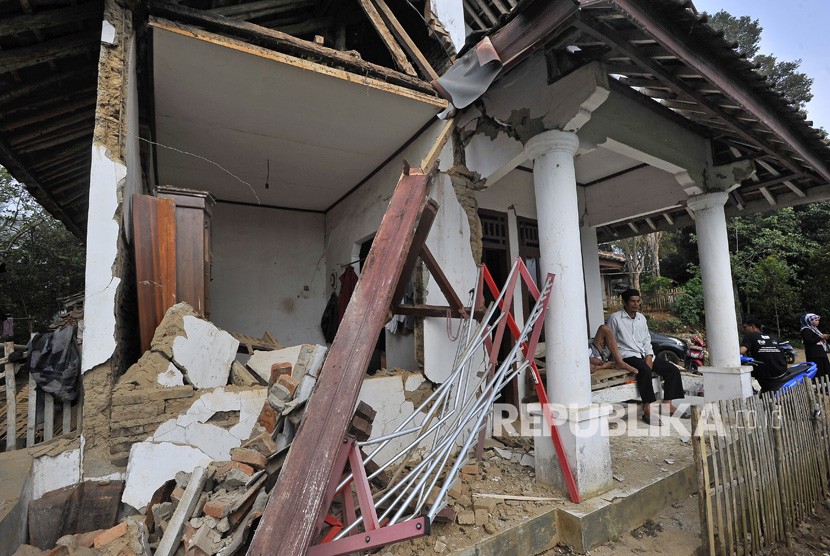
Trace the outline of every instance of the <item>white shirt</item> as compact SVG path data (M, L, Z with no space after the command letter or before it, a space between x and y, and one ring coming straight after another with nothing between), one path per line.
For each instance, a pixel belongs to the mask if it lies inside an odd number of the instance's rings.
M643 358L653 354L651 343L651 338L648 328L646 318L638 311L633 319L623 309L608 316L607 324L614 334L622 358L634 357Z

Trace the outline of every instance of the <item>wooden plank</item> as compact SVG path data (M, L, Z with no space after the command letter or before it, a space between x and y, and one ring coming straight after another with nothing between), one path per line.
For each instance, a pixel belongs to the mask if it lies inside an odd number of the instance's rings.
M43 416L44 420L44 429L43 440L46 441L51 440L54 436L54 425L55 409L54 396L50 394L44 394L44 412Z
M409 75L417 78L417 73L407 59L405 54L389 30L380 14L370 0L359 0L359 3L377 32L386 48L399 68Z
M418 258L437 214L439 204L431 198L427 203L418 225L413 241L398 282L392 297L392 304L393 312L400 314L408 314L406 313L398 313L397 308L405 292L406 287L412 276Z
M156 197L145 195L133 195L133 230L137 288L140 347L142 352L149 350L153 336L167 309L176 303L176 207L173 199Z
M16 393L15 370L15 364L7 362L5 366L6 402L6 451L11 451L16 449L16 430L17 414ZM4 355L7 360L14 350L14 345L13 341L4 342Z
M423 74L431 80L437 80L439 76L403 27L397 18L384 0L373 0L376 4L385 22L389 27L391 31L419 68ZM428 166L421 166L425 171L428 170Z
M695 405L691 407L692 413L692 434L690 438L693 450L694 461L697 475L698 491L698 505L701 533L701 541L705 546L708 541L708 554L712 556L716 554L715 549L711 509L711 499L709 483L708 460L706 452L705 427L701 420L701 408Z
M718 454L719 450L716 446L717 433L709 434L709 445L711 454L712 468L712 474L714 481L714 490L713 495L715 510L715 515L717 519L717 534L720 544L721 551L724 549L724 541L726 536L724 524L724 515L721 488L721 479L720 470L718 462Z
M71 431L71 414L72 404L68 402L63 402L62 407L62 429L61 434L65 435Z
M29 447L33 446L35 442L37 403L37 391L35 382L33 377L29 375L28 390L27 425L26 438L26 446Z
M454 318L467 318L470 308L464 308L465 312L463 313L447 306L423 305L399 305L393 309L394 314L425 318L427 317L438 318L443 318L447 317ZM477 312L478 316L483 313Z
M303 9L314 6L316 2L313 0L259 0L257 1L230 5L206 10L207 12L217 16L232 17L236 18L254 13L258 16L271 15L295 11L299 9Z
M348 71L361 75L369 73L395 84L400 85L422 92L434 95L436 91L425 81L379 65L366 62L352 55L291 36L287 34L250 23L210 15L201 11L170 3L151 2L151 14L156 15L169 16L180 22L201 25L210 25L213 29L240 37L248 41L253 40L269 49L288 52L295 55L306 56L314 60L334 61ZM183 31L184 27L171 21L161 21L151 16L151 26ZM190 28L189 32L194 35L203 35L196 29Z
M727 425L726 429L727 435L718 437L718 455L723 481L725 514L726 518L727 532L726 542L728 553L732 554L735 549L735 527L736 523L734 492L734 481L731 462L728 457L728 450L732 440L731 435L731 427L727 419L726 421ZM726 401L720 401L718 405L722 418L725 414L728 417Z
M425 173L430 174L439 161L438 157L444 146L455 129L456 125L457 117L455 116L448 120L437 137L435 142L421 163L421 167Z
M782 507L782 514L780 518L780 522L784 533L785 539L788 544L791 542L791 535L790 520L792 504L792 500L790 494L790 478L789 471L786 467L786 463L785 452L786 448L783 437L781 426L774 426L773 431L775 454L775 464L779 488L777 493L781 501ZM779 406L771 398L767 398L766 404L772 417Z
M401 177L374 240L365 265L320 374L317 386L307 407L304 420L294 440L286 463L274 488L249 550L248 555L301 554L306 552L331 503L329 484L334 480L336 458L349 426L363 378L378 336L386 321L388 308L426 202L431 179L413 168L409 174Z
M174 512L154 554L158 556L172 556L179 547L182 533L185 523L190 517L198 502L204 486L208 478L208 474L205 468L197 466L193 471L181 499Z
M730 453L730 458L734 465L737 495L736 507L740 518L736 523L737 551L737 555L742 555L747 554L747 542L749 538L747 526L747 514L746 491L747 480L742 461L739 447L744 441L743 428L739 426L735 409L735 404L734 400L727 400L727 410L730 423L732 423L732 441L729 445Z
M450 307L459 312L464 311L464 306L445 274L426 245L425 243L422 248L420 256L425 265L435 280L440 289L449 303Z

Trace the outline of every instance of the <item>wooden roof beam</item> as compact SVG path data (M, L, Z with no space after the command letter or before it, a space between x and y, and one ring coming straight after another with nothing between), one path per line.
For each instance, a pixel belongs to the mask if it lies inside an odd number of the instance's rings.
M90 138L90 149L92 142L93 126L84 124L86 125L79 125L67 130L62 135L52 135L28 142L24 144L14 145L17 150L27 153L35 152L66 143L75 139L88 135Z
M371 0L358 0L361 7L380 37L382 42L392 57L398 67L407 74L413 76L418 76L413 67L409 62L405 54L393 36L386 23Z
M439 76L424 55L411 38L387 4L384 0L374 0L381 14L391 31L421 71L423 75L432 80L437 80Z
M11 134L9 139L11 144L16 146L37 138L50 135L59 130L78 127L76 124L83 122L85 127L91 131L94 126L95 115L93 111L84 110L56 120L44 125L32 126L36 128L23 134Z
M259 0L259 1L237 4L210 9L205 11L213 15L233 18L238 19L249 19L255 17L262 17L292 12L314 7L316 4L315 0Z
M774 157L779 158L788 169L795 173L800 173L804 170L787 155L780 153L770 145L754 135L752 131L735 118L716 106L712 106L710 100L693 87L676 78L672 72L668 71L655 62L639 57L635 47L620 39L612 29L596 29L596 23L581 16L574 24L585 31L607 39L616 48L628 53L635 62L651 72L655 76L679 94L690 97L698 102L701 107L710 115L722 120L730 129L741 137L760 147ZM828 170L828 180L830 180L830 170Z
M100 39L100 31L84 32L23 47L0 51L0 74L7 73L42 63L46 63L61 58L76 56L99 47Z
M46 121L81 109L95 106L97 100L95 96L91 96L74 102L64 103L52 110L40 111L30 116L13 121L0 123L0 128L7 132L22 127ZM89 118L94 118L94 110L90 110L88 114Z
M79 23L89 20L103 18L103 3L95 1L68 7L43 11L35 14L29 13L22 15L10 17L0 20L0 38L15 36L29 32L40 31L63 25Z
M825 181L830 182L830 166L812 153L802 140L793 133L786 122L782 122L778 114L764 105L747 86L739 82L727 72L718 67L716 62L712 62L698 50L690 48L678 37L667 29L646 9L636 0L608 0L630 16L663 46L673 53L687 65L707 77L721 90L762 121L821 176ZM788 166L793 164L787 160Z
M65 81L69 81L82 80L86 78L91 78L94 73L97 72L97 68L87 67L76 71L69 71L53 75L43 80L32 82L27 85L22 85L0 94L0 104L5 104L21 98L26 98L27 102L41 90L51 90L57 85L61 84Z
M60 219L71 232L85 242L85 235L82 229L67 213L62 206L57 202L49 191L41 186L39 181L34 177L18 159L17 153L12 151L9 145L0 136L0 163L7 168L12 176L25 185L39 203L51 214Z

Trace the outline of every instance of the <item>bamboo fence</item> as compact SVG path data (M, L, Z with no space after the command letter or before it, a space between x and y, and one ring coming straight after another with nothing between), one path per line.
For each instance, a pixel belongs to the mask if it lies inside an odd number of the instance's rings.
M830 379L825 377L813 382L808 380L775 396L768 394L761 397L722 401L693 408L692 419L693 432L692 441L698 480L702 546L705 554L746 555L764 553L776 544L791 545L793 531L829 493L830 457Z

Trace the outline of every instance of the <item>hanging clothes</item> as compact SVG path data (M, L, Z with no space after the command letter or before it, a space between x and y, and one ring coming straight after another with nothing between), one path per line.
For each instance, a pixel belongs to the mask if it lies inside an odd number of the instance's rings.
M394 315L386 325L385 327L390 333L406 335L414 332L414 316ZM414 285L411 277L406 286L403 297L400 301L400 305L410 305L414 303Z
M333 291L325 308L322 316L320 325L326 342L331 343L335 336L339 326L340 318L338 312L338 295Z
M351 297L353 293L358 280L358 277L351 265L348 265L339 279L341 283L338 305L338 319L342 320Z

